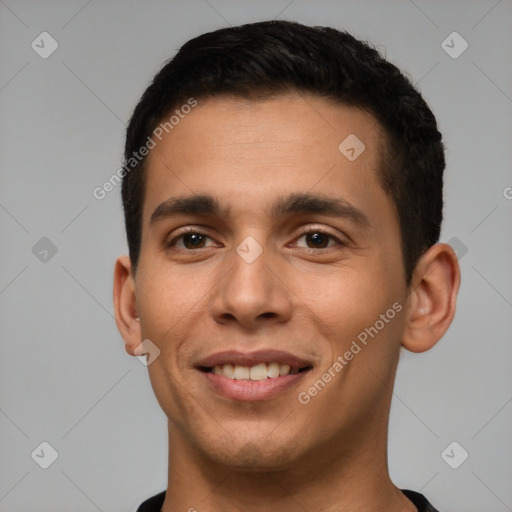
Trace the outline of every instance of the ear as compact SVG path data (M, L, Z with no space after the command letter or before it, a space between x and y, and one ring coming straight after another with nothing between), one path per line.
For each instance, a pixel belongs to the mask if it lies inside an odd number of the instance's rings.
M118 329L125 342L125 348L127 353L131 355L141 355L134 353L135 349L141 344L141 327L136 305L135 286L131 262L128 256L120 256L115 263L113 294L115 317Z
M423 352L433 347L446 332L454 317L456 306L456 299L460 284L460 271L458 262L455 252L448 244L438 243L429 248L419 260L413 274L412 283L407 302L407 316L404 334L402 340L402 345L408 350L414 352Z

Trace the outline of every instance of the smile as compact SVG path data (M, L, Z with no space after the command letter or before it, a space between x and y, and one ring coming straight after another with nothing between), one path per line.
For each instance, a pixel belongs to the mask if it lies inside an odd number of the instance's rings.
M307 372L313 369L313 363L285 352L270 350L254 352L249 354L236 351L227 351L215 354L201 361L195 367L206 381L209 389L217 395L231 400L252 401L268 400L284 393L299 383Z
M275 362L269 363L261 363L251 366L243 366L230 363L220 365L216 365L212 368L205 369L217 375L236 380L244 380L259 381L281 377L288 375L294 375L311 368L309 366L297 367L292 367L287 364L282 364Z

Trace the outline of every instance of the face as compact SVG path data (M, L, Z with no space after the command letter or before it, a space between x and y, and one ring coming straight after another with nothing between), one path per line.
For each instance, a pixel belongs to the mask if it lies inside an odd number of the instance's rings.
M238 468L287 468L300 461L348 452L364 445L371 452L386 434L390 396L404 324L402 308L406 294L397 211L377 180L382 130L371 114L317 97L290 95L259 101L225 98L203 100L153 148L148 156L140 259L133 283L142 337L157 346L161 354L148 368L155 395L169 419L173 441L200 456Z

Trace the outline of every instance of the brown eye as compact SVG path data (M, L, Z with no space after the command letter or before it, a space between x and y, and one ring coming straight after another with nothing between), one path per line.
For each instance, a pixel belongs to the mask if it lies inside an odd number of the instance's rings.
M325 231L318 229L311 229L301 235L297 240L305 239L305 245L299 245L299 247L303 247L309 250L322 249L326 249L330 247L338 245L343 246L343 242L333 235Z
M328 246L330 236L326 235L325 233L319 232L311 232L304 235L306 238L307 243L311 243L313 247L311 248L324 248Z
M174 248L178 250L188 250L193 251L196 249L201 249L207 247L206 243L208 239L212 240L208 235L194 230L191 230L180 233L165 245L169 249Z
M184 247L188 249L201 248L204 246L205 236L201 234L197 233L189 233L182 235Z

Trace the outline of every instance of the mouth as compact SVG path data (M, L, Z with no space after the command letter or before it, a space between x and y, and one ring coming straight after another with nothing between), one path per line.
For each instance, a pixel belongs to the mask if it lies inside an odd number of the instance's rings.
M196 367L204 377L213 391L224 398L233 400L252 401L268 400L281 394L297 384L313 367L313 363L284 352L270 350L246 354L235 352L225 352L214 355L202 361Z
M297 366L292 366L288 364L283 364L276 362L261 362L251 366L247 366L231 363L227 363L220 365L216 365L212 367L198 367L201 371L236 380L241 380L262 381L268 379L273 379L290 375L295 375L312 369L311 365Z

